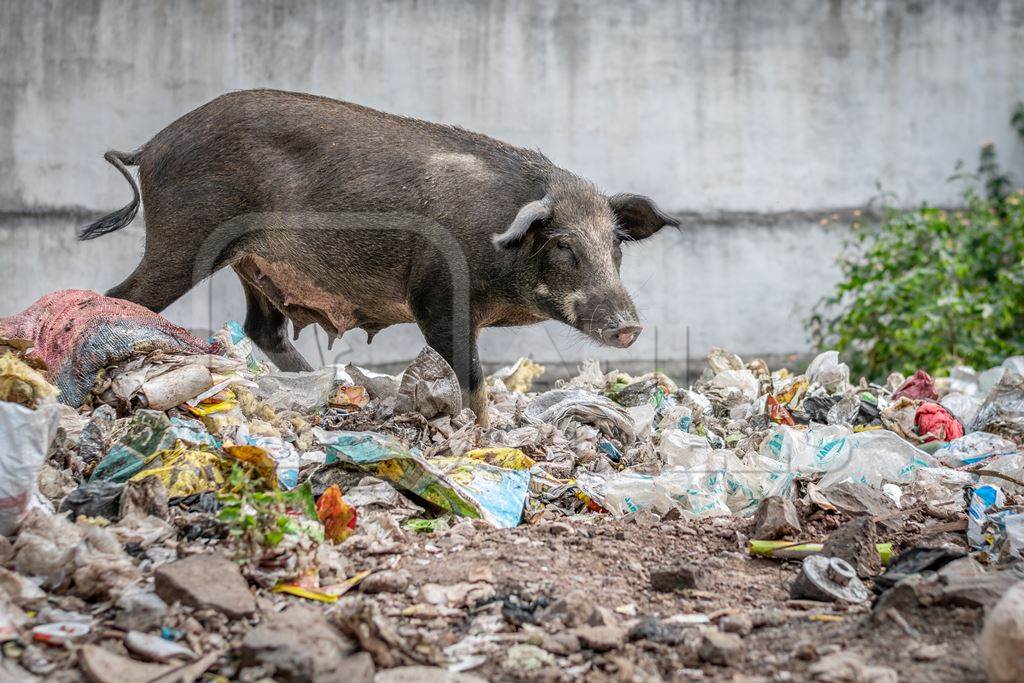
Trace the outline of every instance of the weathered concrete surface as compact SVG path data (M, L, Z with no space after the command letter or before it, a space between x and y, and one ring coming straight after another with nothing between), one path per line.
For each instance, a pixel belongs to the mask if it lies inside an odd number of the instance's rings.
M903 205L956 202L958 188L945 181L958 158L973 162L980 142L994 140L1009 168L1024 168L1024 147L1014 142L1007 120L1011 105L1024 94L1024 4L1011 0L722 2L715 0L580 1L327 3L250 1L133 3L127 0L0 1L0 267L6 275L0 315L22 308L43 292L65 285L106 289L133 269L142 246L141 226L84 246L72 242L73 212L96 214L123 205L130 196L124 180L100 158L106 148L132 149L178 116L226 90L262 86L316 92L399 113L458 124L546 152L553 160L594 179L604 190L650 193L668 210L692 212L687 233L661 236L630 251L624 269L649 329L628 352L598 350L560 326L486 332L482 340L485 359L506 361L528 352L549 363L594 354L616 362L682 361L687 326L694 355L717 343L744 353L788 353L808 350L800 322L836 277L832 263L841 239L816 224L835 207L862 207L877 195L876 180ZM170 318L198 328L243 314L241 292L229 275L171 308ZM420 347L419 333L408 327L387 330L367 349L356 332L342 344L346 357L371 364L410 359ZM301 343L310 360L319 360L311 329Z

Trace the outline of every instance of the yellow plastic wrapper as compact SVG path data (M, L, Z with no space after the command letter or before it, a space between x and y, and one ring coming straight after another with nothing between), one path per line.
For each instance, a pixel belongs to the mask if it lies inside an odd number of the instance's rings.
M174 448L156 452L147 460L143 470L131 477L130 481L139 481L151 477L159 478L167 489L169 497L187 496L198 493L220 490L225 485L224 461L219 455L206 451L189 449L179 441Z
M263 448L252 445L225 445L222 450L225 454L238 461L249 465L264 481L269 488L274 489L278 488L277 463Z
M536 462L520 450L515 448L507 447L487 448L475 449L466 453L464 457L484 462L502 468L516 470L530 470Z
M209 403L205 402L200 403L194 406L188 406L189 411L198 416L202 417L212 415L216 413L229 411L237 406L238 402L232 390L228 389L223 392L224 399L218 401Z
M58 389L47 381L44 375L10 352L0 355L0 400L17 403L30 408L35 409L40 401L44 401L57 395Z

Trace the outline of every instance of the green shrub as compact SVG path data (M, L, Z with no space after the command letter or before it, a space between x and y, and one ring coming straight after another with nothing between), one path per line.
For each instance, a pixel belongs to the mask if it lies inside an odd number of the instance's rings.
M888 210L877 228L854 230L839 263L842 279L835 292L819 301L809 321L811 339L819 349L836 348L848 359L854 372L878 381L891 371L910 373L920 367L941 374L960 363L983 369L999 363L1007 356L1024 354L1024 190L1014 190L1011 177L1000 170L992 145L983 146L977 175L972 176L985 192L967 189L962 209L948 211L926 205L913 211ZM1024 105L1019 105L1011 122L1024 139Z

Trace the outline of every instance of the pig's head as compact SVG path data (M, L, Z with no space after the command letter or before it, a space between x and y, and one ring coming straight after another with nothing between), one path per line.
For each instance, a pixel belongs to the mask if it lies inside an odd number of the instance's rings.
M532 298L534 306L552 318L565 323L605 345L623 348L630 346L642 331L635 307L620 278L622 243L646 239L665 226L679 227L678 221L660 210L648 197L622 193L607 198L591 186L577 181L549 187L548 195L523 205L508 229L492 238L496 248L504 250L518 250L517 266L525 295Z

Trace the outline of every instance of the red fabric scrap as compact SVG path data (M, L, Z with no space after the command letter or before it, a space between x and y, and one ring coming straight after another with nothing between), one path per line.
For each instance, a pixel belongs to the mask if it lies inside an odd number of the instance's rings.
M939 441L950 441L964 436L964 430L962 425L942 404L926 402L920 405L915 414L915 422L919 436L926 437L924 442Z
M893 394L893 400L903 397L918 400L938 400L938 396L935 389L933 380L929 374L923 370L919 369L916 373L902 383Z

